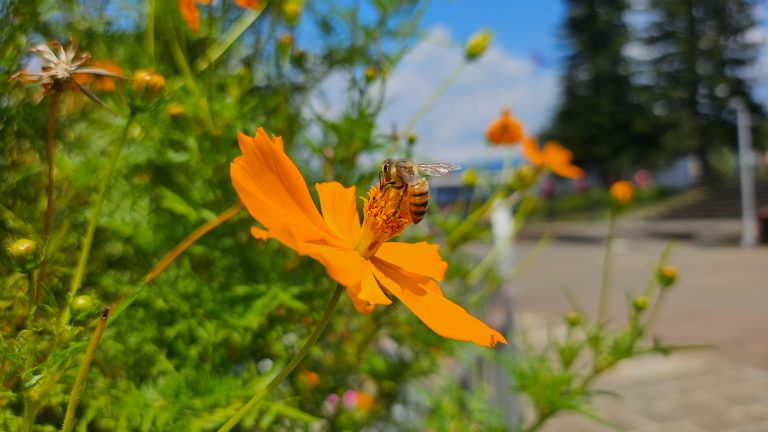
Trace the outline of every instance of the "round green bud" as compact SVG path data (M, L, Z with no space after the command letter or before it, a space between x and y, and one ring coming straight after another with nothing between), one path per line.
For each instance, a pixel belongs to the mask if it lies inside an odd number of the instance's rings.
M416 143L417 139L418 138L416 134L412 132L409 132L407 136L407 141L409 145L413 145Z
M28 274L35 270L39 265L42 258L37 246L36 242L28 239L19 239L12 244L7 249L7 251L15 270L24 274Z
M92 297L88 295L79 295L73 299L72 305L72 309L77 313L85 313L90 311L94 309L96 303Z
M473 61L482 55L490 44L492 40L492 34L487 30L481 30L470 37L467 42L465 48L465 57L467 61Z
M580 325L582 321L582 315L575 311L570 311L565 315L564 320L566 324L570 327L576 327Z
M656 275L659 285L663 288L667 288L671 286L676 282L677 276L677 270L674 266L668 265L664 265L659 268Z
M475 186L478 180L478 176L476 170L469 168L462 173L461 178L463 185L470 187Z
M638 312L644 311L648 306L649 301L647 297L643 296L639 296L634 298L632 305L635 311Z

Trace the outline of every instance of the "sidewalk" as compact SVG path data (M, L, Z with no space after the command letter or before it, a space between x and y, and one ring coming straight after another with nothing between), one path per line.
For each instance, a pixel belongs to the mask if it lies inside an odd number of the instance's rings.
M652 332L671 344L711 344L717 347L710 351L677 353L667 357L647 357L626 362L597 381L597 388L618 393L620 397L601 396L596 399L597 409L624 431L642 432L768 431L768 267L768 247L745 250L733 244L738 238L738 221L697 220L664 222L637 220L620 222L614 246L611 313L612 321L620 324L626 315L624 291L639 292L645 286L669 237L679 238L668 261L679 269L679 283L673 288ZM604 222L558 224L551 229L556 238L526 266L508 288L515 300L518 322L521 327L545 329L547 325L561 325L563 314L571 309L562 290L569 290L589 314L595 310L598 298L606 228ZM612 429L589 420L570 415L564 415L551 421L542 431L549 432L608 431ZM536 246L526 235L518 244L516 254L519 263ZM526 234L536 234L530 228Z

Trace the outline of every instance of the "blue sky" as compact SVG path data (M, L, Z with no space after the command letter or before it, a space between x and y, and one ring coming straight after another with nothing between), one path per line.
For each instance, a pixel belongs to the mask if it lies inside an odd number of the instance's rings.
M379 128L390 132L393 126L402 128L430 96L450 70L462 61L465 42L470 35L483 28L493 31L495 41L484 55L466 67L458 78L416 125L414 129L418 137L414 158L423 161L446 161L468 164L500 159L503 150L489 146L484 140L484 131L503 109L508 108L523 124L526 134L535 136L547 127L557 107L560 86L559 67L566 52L560 33L565 13L565 0L433 0L421 21L421 27L425 35L402 60L390 75L387 84L384 109L379 120ZM768 61L768 49L764 48L752 74L760 79L756 88L759 101L768 99ZM762 23L751 37L764 42L768 34L764 9L758 8L755 13ZM345 81L341 78L327 88L332 96L343 91Z
M549 62L558 62L563 49L559 30L565 13L564 0L434 0L430 5L422 21L425 28L436 26L444 26L451 29L453 35L459 40L465 40L478 29L489 28L494 34L496 43L511 53L523 56L543 56Z

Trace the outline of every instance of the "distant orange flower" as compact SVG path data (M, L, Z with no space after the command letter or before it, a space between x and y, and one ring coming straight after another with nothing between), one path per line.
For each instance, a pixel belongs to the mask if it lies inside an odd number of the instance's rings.
M626 180L620 180L615 182L610 186L609 191L611 198L615 200L618 204L625 205L630 203L634 198L634 188L630 182Z
M501 117L489 125L486 131L486 137L487 141L495 145L501 145L506 144L510 145L519 142L523 137L523 130L521 124L511 116L509 110L504 109L502 112Z
M196 33L199 29L199 12L197 4L211 4L211 0L178 0L178 8L182 17L192 31ZM257 9L259 6L259 0L234 0L234 4L242 8L248 8Z
M574 179L584 176L584 171L571 163L573 156L571 151L555 141L549 141L545 143L544 147L540 150L536 141L534 138L527 137L522 140L522 147L525 158L535 166L542 167L561 177Z
M90 89L96 91L113 92L116 88L114 78L110 76L106 75L79 74L74 76L76 82L82 85L88 84ZM87 64L91 67L97 68L108 72L114 75L119 76L125 75L124 74L123 70L115 63L108 61L92 61Z
M285 152L280 137L269 138L261 127L252 138L239 132L238 141L243 155L233 160L230 171L233 184L242 202L251 215L266 228L252 228L251 233L258 239L274 238L302 255L310 256L324 265L329 276L344 287L358 312L368 314L378 305L392 304L387 292L396 297L424 323L439 335L484 346L493 346L498 342L507 343L502 335L468 313L462 308L444 297L436 281L442 280L447 266L438 253L438 246L422 242L413 244L386 241L402 232L410 220L399 217L394 210L398 203L391 188L383 188L381 183L371 186L364 204L364 217L362 226L357 212L354 186L345 189L339 182L315 183L323 216L317 211L301 174Z
M259 6L259 0L234 0L235 5L236 5L242 8L248 8L257 9Z
M320 383L320 379L319 375L315 372L304 369L300 372L299 376L302 382L308 387L316 387Z

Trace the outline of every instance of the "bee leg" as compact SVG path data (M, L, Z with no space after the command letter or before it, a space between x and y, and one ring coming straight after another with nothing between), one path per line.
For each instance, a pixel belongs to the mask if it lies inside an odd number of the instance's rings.
M400 210L403 199L405 196L407 192L408 185L407 182L404 186L402 193L401 193L398 201L394 211L393 212L393 216L398 214Z

